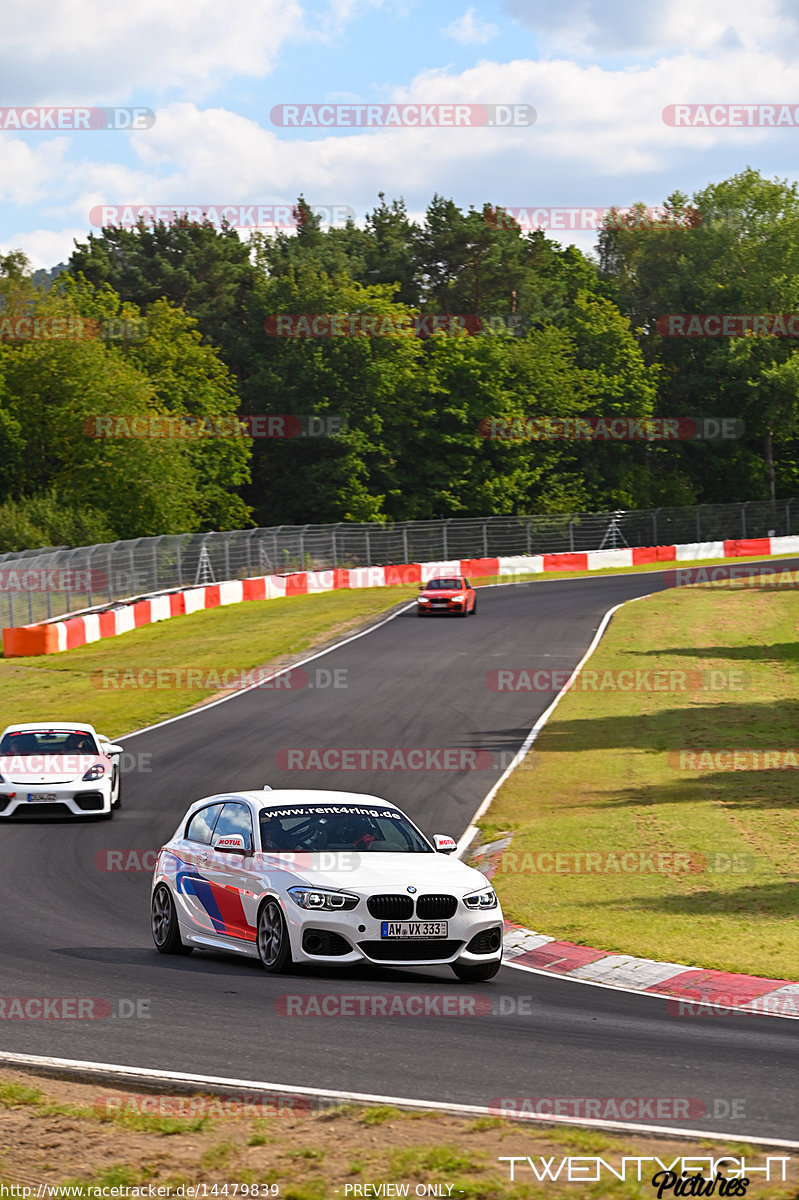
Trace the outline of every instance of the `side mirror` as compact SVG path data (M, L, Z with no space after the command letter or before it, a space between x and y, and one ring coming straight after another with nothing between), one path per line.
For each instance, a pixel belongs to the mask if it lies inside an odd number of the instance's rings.
M418 586L420 591L424 591L426 589L427 585L428 584L422 583L421 582Z
M105 753L109 755L121 754L124 753L123 747L117 744L109 743L105 745Z
M433 843L435 848L438 853L447 854L451 854L457 850L457 844L453 838L447 835L435 834L433 837Z
M241 834L233 834L229 835L221 835L213 840L213 849L220 852L246 855L250 853L246 846L244 838Z

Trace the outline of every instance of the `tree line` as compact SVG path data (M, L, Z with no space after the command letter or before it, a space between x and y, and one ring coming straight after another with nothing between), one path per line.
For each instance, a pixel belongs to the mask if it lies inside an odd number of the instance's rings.
M795 340L768 324L749 321L732 336L718 336L715 324L686 325L690 315L799 313L799 201L796 185L747 170L688 198L676 191L653 219L643 207L607 218L594 257L522 227L491 203L466 211L435 195L421 223L410 220L403 201L380 199L363 224L324 228L303 197L296 202L296 232L252 233L245 243L234 229L192 220L107 228L77 244L67 264L35 274L18 251L0 260L0 550L257 525L400 520L497 514L643 508L795 495L799 369ZM695 437L692 418L706 429L735 429L735 437ZM629 439L596 433L607 428L633 429Z

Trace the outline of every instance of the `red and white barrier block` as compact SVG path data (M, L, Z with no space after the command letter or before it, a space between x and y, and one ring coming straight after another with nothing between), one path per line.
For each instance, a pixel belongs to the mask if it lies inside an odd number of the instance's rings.
M799 553L799 537L780 537L653 547L642 547L544 555L523 555L303 572L286 575L272 575L194 587L125 604L103 611L3 630L4 657L45 655L75 648L176 616L250 600L261 600L338 590L420 584L437 576L464 575L471 579L494 577L510 578L525 574L600 570L662 562Z

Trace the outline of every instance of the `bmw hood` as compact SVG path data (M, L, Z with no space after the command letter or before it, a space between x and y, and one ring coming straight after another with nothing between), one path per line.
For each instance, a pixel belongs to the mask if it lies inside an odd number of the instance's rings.
M390 891L406 893L410 887L418 894L446 891L461 896L492 886L482 873L453 858L438 854L408 854L341 852L321 852L312 854L261 854L264 871L284 870L310 886L370 894Z

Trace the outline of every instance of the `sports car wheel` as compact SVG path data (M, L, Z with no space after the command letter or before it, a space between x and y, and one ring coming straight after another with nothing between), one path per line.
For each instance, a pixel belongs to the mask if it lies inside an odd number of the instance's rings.
M191 953L193 947L185 946L181 941L176 909L170 892L166 884L160 884L153 894L151 906L151 927L154 944L159 952L164 954L183 955Z
M476 598L473 607L471 611L472 615L476 615L477 611L477 601Z
M276 900L268 900L261 909L258 920L257 935L257 947L263 968L271 973L281 973L292 963L289 937L284 918L279 905Z
M112 808L115 809L119 808L121 803L121 774L118 766L115 766L114 773L112 778L111 799Z
M450 965L457 978L463 982L479 982L489 980L497 974L501 965L501 959L485 964L462 964L457 962Z

